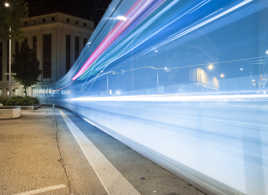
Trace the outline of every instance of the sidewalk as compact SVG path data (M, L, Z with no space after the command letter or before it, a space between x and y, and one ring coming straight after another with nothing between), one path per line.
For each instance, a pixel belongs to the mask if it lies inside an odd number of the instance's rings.
M38 194L36 193L47 192L41 194L53 194L62 195L69 194L68 183L64 168L61 163L61 158L58 149L56 138L56 134L54 121L52 121L47 109L42 109L35 111L23 111L23 116L21 119L13 120L0 120L0 195L7 195L27 192L35 190L33 193Z
M211 193L201 190L197 187L176 176L147 159L120 142L91 125L75 115L67 111L62 111L57 109L54 111L50 108L42 108L35 111L23 111L22 118L14 120L0 120L0 195L68 195L129 195L133 194L150 195L211 195ZM133 186L132 193L122 193L129 189Z

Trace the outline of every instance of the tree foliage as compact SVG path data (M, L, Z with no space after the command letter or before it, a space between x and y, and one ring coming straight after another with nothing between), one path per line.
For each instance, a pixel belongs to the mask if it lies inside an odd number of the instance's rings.
M20 28L22 24L22 19L28 16L28 5L25 0L0 0L0 39L5 40L9 38L10 37L13 39L20 39ZM10 5L10 7L5 7L5 2L8 2ZM12 30L10 32L9 28L10 29Z
M41 72L39 68L39 62L36 56L36 52L32 49L30 49L28 45L25 41L19 50L14 56L14 61L12 65L12 70L16 75L13 77L24 86L24 90L27 97L27 93L26 89L31 86L37 83L38 82L38 78Z

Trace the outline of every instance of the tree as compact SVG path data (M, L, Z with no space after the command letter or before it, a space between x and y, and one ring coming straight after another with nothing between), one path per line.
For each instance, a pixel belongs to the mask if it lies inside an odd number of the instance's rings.
M12 65L12 70L15 74L14 78L24 86L24 90L26 97L27 95L27 88L37 83L38 82L38 78L41 72L39 68L39 62L36 56L36 54L35 50L29 48L28 43L24 42L19 50L14 56L14 61Z
M10 37L13 39L20 39L21 37L20 28L22 24L22 19L28 16L28 4L24 1L26 0L0 0L0 39L5 40L9 39ZM5 3L9 3L9 7L5 7Z

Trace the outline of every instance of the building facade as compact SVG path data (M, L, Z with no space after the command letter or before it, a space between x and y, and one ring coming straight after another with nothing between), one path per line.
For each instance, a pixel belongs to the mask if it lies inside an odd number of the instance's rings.
M23 26L21 30L24 38L19 41L12 41L12 57L16 52L23 41L27 42L30 48L33 48L36 52L37 57L40 63L40 70L42 70L39 80L42 82L53 82L59 79L67 72L78 57L80 52L86 43L94 29L94 23L88 20L61 13L54 13L51 14L27 18L23 20ZM9 72L9 46L8 41L0 41L0 96L7 96L10 94L9 89L9 75L6 74ZM12 94L17 95L23 95L23 91L22 86L13 79L11 83ZM29 94L31 94L31 89L28 89Z

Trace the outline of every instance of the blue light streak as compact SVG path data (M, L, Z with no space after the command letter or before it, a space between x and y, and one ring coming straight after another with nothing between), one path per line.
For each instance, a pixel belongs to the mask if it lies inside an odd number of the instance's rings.
M74 111L87 121L178 175L182 174L193 181L219 194L231 194L268 195L268 50L268 0L200 0L196 1L180 0L151 0L146 3L135 0L114 0L111 4L80 56L71 69L62 79L48 86L41 86L33 92L45 103L53 103ZM102 44L104 39L114 40L104 46L102 51L76 80L71 80L81 69L85 63ZM135 4L143 8L131 19L130 9L138 9Z

